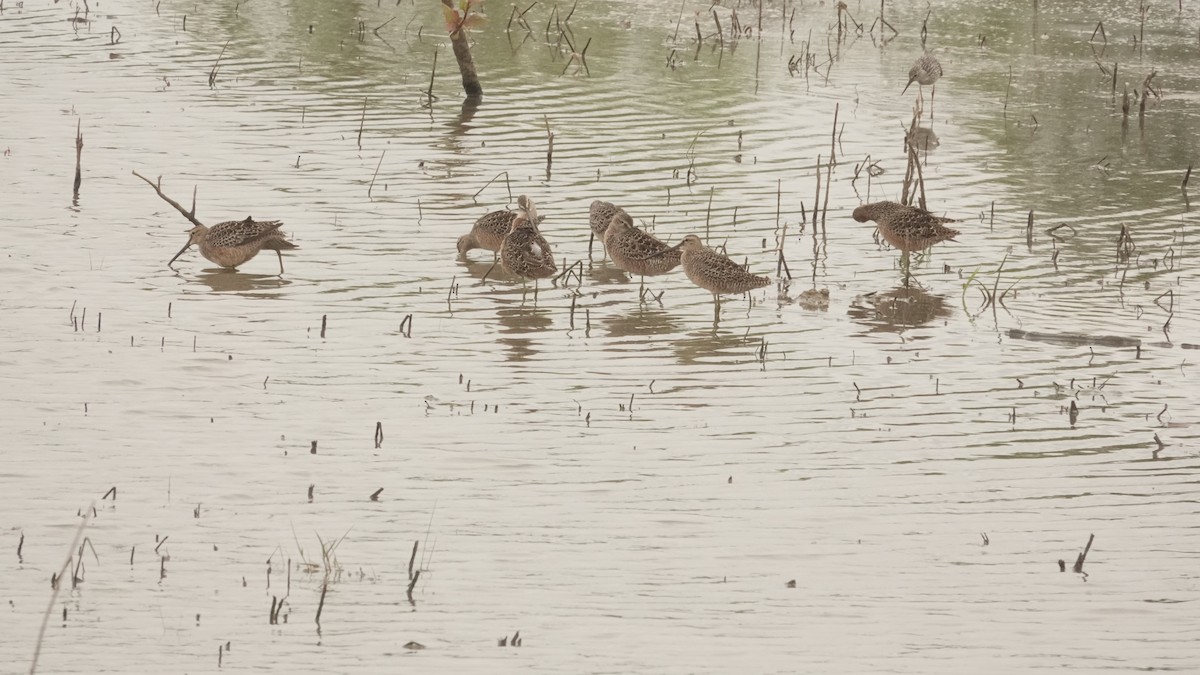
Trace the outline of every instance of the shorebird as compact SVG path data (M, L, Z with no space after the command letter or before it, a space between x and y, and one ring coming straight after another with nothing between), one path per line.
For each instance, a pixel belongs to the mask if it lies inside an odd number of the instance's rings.
M620 213L624 213L624 210L608 202L595 199L591 204L589 210L589 222L591 233L589 240L589 258L590 260L594 240L598 237L605 246L605 233L614 216Z
M514 275L521 277L524 283L526 279L534 279L536 292L536 280L553 276L557 270L549 244L539 233L534 223L538 220L536 210L532 202L522 195L517 202L520 206L512 222L510 232L504 239L499 251L499 260L504 269Z
M710 292L714 300L714 322L719 321L720 304L719 295L724 294L739 294L768 285L771 281L767 277L751 274L738 264L726 256L704 245L697 235L687 235L679 243L667 250L679 250L681 262L686 275L694 284ZM665 252L655 255L660 258Z
M905 93L914 81L921 85L932 85L930 104L932 108L936 88L935 83L943 74L942 65L932 54L925 52L916 60L910 69L908 82L901 94Z
M197 223L189 232L189 240L168 263L168 267L193 245L197 245L202 256L222 267L234 269L254 258L261 250L275 250L279 259L281 275L283 273L282 250L294 249L298 247L285 239L285 235L278 229L282 226L282 221L254 221L250 216L242 221L229 221L218 223L210 228Z
M503 243L504 239L512 229L512 224L519 211L505 209L488 213L476 220L470 232L457 240L457 249L460 254L464 254L473 249L483 249L498 253ZM528 198L522 194L518 199L518 207L522 209L527 207ZM537 224L540 224L540 217Z
M627 272L643 277L665 274L681 264L681 252L678 248L670 246L653 236L634 226L632 217L620 209L611 219L604 231L603 240L605 249L615 265Z
M954 240L961 232L944 226L957 220L936 216L918 207L908 206L888 201L882 201L859 206L853 212L852 217L858 222L874 221L887 243L902 251L901 265L905 272L906 282L908 277L909 255L911 251L922 251L937 243Z

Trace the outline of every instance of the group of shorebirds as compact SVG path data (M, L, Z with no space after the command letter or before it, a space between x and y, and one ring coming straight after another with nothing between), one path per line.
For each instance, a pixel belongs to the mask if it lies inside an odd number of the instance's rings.
M688 234L677 245L668 245L653 235L635 226L633 219L624 209L597 199L590 204L589 218L592 240L599 238L608 257L622 270L641 277L663 275L682 265L686 276L698 286L711 292L719 312L719 295L738 294L768 285L771 279L751 273L725 255L705 246L698 236ZM458 239L457 248L461 255L476 248L495 252L500 265L510 273L525 280L549 278L558 273L549 244L536 229L540 219L531 200L522 194L516 210L503 210L487 213L475 222L470 232Z
M672 246L636 226L626 210L608 202L596 200L590 205L589 218L592 240L599 238L608 257L620 269L641 277L663 275L681 266L691 282L713 294L715 311L719 317L720 295L745 293L770 284L769 277L756 275L690 233ZM475 222L470 232L457 239L457 250L461 255L478 248L493 251L496 263L524 281L551 278L558 272L549 244L537 227L542 221L532 200L521 194L516 209L489 212ZM247 262L263 250L275 250L283 273L282 251L296 248L280 230L281 221L255 221L249 217L244 220L222 222L210 228L195 222L186 245L169 261L169 266L193 245L197 245L202 256L220 266L233 269ZM858 222L874 221L886 242L902 252L902 264L906 273L910 252L927 250L933 244L953 239L960 232L945 226L955 220L934 215L924 209L882 200L857 207L851 216ZM933 85L943 73L937 59L926 52L912 65L905 91L915 82L921 85Z

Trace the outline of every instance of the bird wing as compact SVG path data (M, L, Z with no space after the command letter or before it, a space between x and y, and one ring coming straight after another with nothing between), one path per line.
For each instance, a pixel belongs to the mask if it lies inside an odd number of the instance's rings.
M643 259L654 256L672 247L648 233L638 228L631 228L622 234L622 240L619 244L626 257L637 259Z
M937 216L928 211L927 211L918 207L909 206L912 210L921 216L929 219L939 224L961 222L957 219Z
M602 235L606 230L613 217L618 213L624 213L624 210L610 203L597 200L592 205L589 210L589 226L594 233Z
M705 268L716 275L727 277L732 276L736 278L740 275L750 275L743 267L731 259L710 248L700 252L703 257L703 263Z
M514 211L502 210L490 212L479 218L474 225L474 229L483 231L493 236L503 238L510 231L512 222L518 213Z
M508 236L516 239L517 248L525 254L538 261L544 263L548 262L552 263L553 259L549 244L541 235L531 228L520 228Z
M208 235L209 243L216 247L229 247L238 246L259 240L275 232L283 225L282 221L256 221L249 218L243 221L228 221L220 223L212 227Z

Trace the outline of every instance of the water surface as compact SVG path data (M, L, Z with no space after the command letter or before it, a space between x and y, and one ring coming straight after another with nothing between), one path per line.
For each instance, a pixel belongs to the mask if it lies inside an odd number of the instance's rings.
M511 7L493 5L473 48L486 94L481 106L465 108L436 3L106 3L89 8L32 0L0 12L0 184L6 185L0 240L0 433L7 437L0 504L5 600L0 659L23 671L80 514L95 500L79 584L62 583L44 643L42 673L209 672L223 670L358 673L413 668L420 672L728 673L1197 670L1196 388L1195 221L1179 183L1197 154L1196 10L1152 5L1139 49L1136 4L1045 6L940 2L930 7L928 45L942 60L924 172L931 209L960 219L963 235L917 262L915 286L903 288L897 256L848 215L862 201L899 197L904 170L902 134L915 97L899 94L920 44L924 8L887 7L899 37L837 36L831 6L766 3L761 36L718 44L708 4L579 3L570 19L572 45L587 48L587 73L570 60L543 2L507 30ZM668 241L694 232L773 277L781 236L791 281L727 300L715 325L710 296L678 273L647 282L657 302L588 247L587 206L594 198L616 201ZM478 215L514 203L518 193L535 199L558 258L583 262L582 279L525 293L480 251L460 260L453 244ZM247 216L281 219L299 249L285 255L286 273L266 254L231 274L190 253L168 270L188 223L131 171L152 177L207 224ZM1120 100L1154 69L1160 97L1123 121ZM812 224L818 158L825 163L836 153L823 229ZM71 198L76 123L84 135L81 194ZM408 601L408 559L417 539L420 577ZM879 10L869 2L849 9L868 28ZM827 309L799 302L802 293L825 289ZM1084 576L1069 569L1093 532ZM320 548L344 536L325 575ZM740 23L757 26L756 8L740 4ZM853 176L868 155L884 173ZM287 597L277 625L268 622L273 599ZM818 70L787 68L808 51ZM546 169L547 121L554 135L553 164ZM989 307L980 288L1009 293ZM1122 225L1135 246L1117 255ZM520 629L521 648L495 646ZM1088 38L1103 19L1108 43ZM425 96L435 51L434 101ZM313 620L327 581L320 633ZM715 8L727 32L732 8Z

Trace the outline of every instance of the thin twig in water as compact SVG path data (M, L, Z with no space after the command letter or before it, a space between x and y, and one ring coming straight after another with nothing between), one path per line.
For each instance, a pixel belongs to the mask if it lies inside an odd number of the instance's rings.
M42 620L35 646L30 668L29 675L35 675L48 622L57 598L63 576L69 568L84 531L94 512L94 501L85 512L75 534L67 557L60 568L56 577L57 581L52 588L52 593Z

